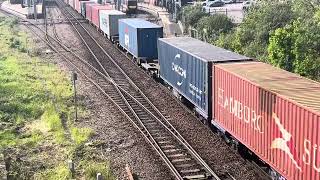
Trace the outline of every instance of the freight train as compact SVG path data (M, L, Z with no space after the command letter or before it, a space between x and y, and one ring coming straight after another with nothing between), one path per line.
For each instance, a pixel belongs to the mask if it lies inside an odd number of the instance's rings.
M121 9L125 11L125 12L134 13L136 12L138 6L137 1L138 0L121 0Z
M80 4L72 6L95 26L107 37L113 41L118 41L121 48L132 55L143 66L158 63L157 76L167 86L182 100L195 110L201 119L220 134L244 156L249 159L254 160L267 170L273 179L297 179L320 180L320 136L318 131L320 127L320 83L302 77L261 62L189 37L183 37L163 38L162 27L141 19L127 18L125 14L119 11L111 10L110 5L99 5L94 2L74 0Z

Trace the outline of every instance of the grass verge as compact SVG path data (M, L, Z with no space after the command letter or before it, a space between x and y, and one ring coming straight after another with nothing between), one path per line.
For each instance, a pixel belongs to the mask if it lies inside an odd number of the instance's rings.
M71 159L78 164L75 172L73 176L77 179L93 177L93 174L97 172L103 173L107 179L114 179L108 164L102 159L93 158L87 155L77 156L77 154L91 154L92 148L84 147L84 145L94 133L89 127L77 128L73 121L73 116L74 112L72 86L67 74L61 71L52 63L41 60L32 46L32 41L27 34L21 31L17 24L17 20L6 17L0 17L0 152L3 156L9 170L7 173L7 178L12 179L70 179L71 175L66 160ZM80 112L85 112L84 107L80 107Z

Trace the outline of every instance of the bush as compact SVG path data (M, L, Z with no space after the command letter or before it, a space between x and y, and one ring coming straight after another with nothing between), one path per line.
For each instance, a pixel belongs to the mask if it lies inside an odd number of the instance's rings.
M85 142L93 135L93 131L91 129L87 128L75 128L75 127L71 129L72 140L73 139L77 145L80 145Z
M103 179L108 180L112 180L116 179L114 178L110 169L109 163L99 163L92 161L88 161L90 162L85 162L86 166L84 174L85 174L85 179L88 180L95 180L96 178L97 173L101 173L103 177Z
M194 6L188 5L190 6L184 6L181 12L182 20L185 26L185 29L188 29L190 27L196 27L197 22L203 17L208 15L208 14L204 12L203 13L202 6Z
M196 26L200 36L208 42L213 43L217 40L220 35L220 34L227 33L233 29L234 25L229 17L228 19L228 17L226 15L218 14L215 15L207 16L203 17L198 21Z

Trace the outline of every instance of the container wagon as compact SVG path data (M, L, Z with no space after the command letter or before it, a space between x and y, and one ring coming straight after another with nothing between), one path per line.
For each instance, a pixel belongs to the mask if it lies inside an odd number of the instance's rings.
M86 19L88 19L90 23L91 21L92 23L92 7L95 6L101 6L101 4L95 3L86 3Z
M171 38L162 38L158 40L158 59L160 66L160 77L180 95L184 99L191 103L191 106L195 108L196 112L206 119L211 118L211 97L212 91L211 87L212 69L212 64L234 62L251 61L251 58L246 57L224 49L220 48L190 37L175 37Z
M86 17L86 10L87 4L98 4L92 1L80 1L81 14L85 19Z
M142 62L152 62L153 60L158 58L157 45L157 39L163 37L163 28L160 26L149 22L142 19L134 18L128 19L119 19L119 40L120 46L132 54L137 59L138 63Z
M114 40L114 38L117 38L119 34L119 20L122 19L126 18L126 14L120 11L114 10L101 10L99 15L100 19L100 29L106 34L109 39Z
M105 4L107 5L93 6L91 8L91 22L98 28L100 27L100 23L99 12L102 10L111 10L112 8L110 4Z
M235 64L223 64L213 65L212 69L214 75L212 81L214 92L213 121L218 124L225 130L230 133L232 137L243 144L279 173L276 178L280 178L280 174L288 179L320 180L320 174L320 83L315 82L264 63L256 62L251 63Z
M83 1L87 1L87 2L90 0L73 0L75 1L74 8L78 13L81 13L81 7L80 3Z
M138 6L137 1L138 0L122 0L121 3L122 10L129 13L135 13L137 9Z
M68 0L69 5L73 8L74 8L74 1L76 0Z

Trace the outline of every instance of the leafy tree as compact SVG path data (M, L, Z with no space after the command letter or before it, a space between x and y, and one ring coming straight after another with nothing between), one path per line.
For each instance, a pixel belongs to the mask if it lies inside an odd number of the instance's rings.
M196 26L198 31L200 35L206 39L206 41L210 42L214 43L213 42L217 40L217 39L221 33L226 33L230 31L234 26L230 18L229 18L225 15L220 14L216 14L216 15L202 17L198 22Z
M271 2L261 2L253 8L250 8L244 19L243 23L233 32L234 34L232 39L235 42L229 43L222 43L223 47L228 44L228 48L239 53L247 55L262 60L266 60L268 56L267 52L267 48L269 41L270 33L274 32L278 28L284 27L287 24L292 22L294 18L294 14L292 11L291 2ZM222 39L217 41L221 44ZM227 36L223 36L220 38L224 38Z
M204 12L203 13L202 6L190 6L192 5L183 7L182 11L181 12L182 19L184 23L186 28L191 27L195 27L199 19L200 19L205 16L208 16L208 14Z
M291 26L287 26L289 27L281 28L277 29L270 38L270 43L268 47L269 57L269 62L273 65L279 67L288 71L293 71L293 63L294 59L293 48L294 44L293 29Z
M308 20L297 19L294 23L284 28L277 29L270 39L269 49L269 62L272 64L289 71L295 72L299 74L316 80L320 80L320 25L317 20L316 15L315 18Z

